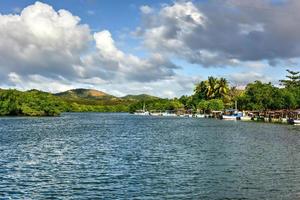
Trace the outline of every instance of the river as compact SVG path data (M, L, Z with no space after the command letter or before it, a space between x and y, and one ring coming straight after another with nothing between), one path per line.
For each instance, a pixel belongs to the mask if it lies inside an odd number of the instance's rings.
M81 113L65 113L60 117L4 117L0 118L0 199L209 199L300 199L300 126L269 124L265 123L224 121L213 119L176 118L141 116L127 114Z

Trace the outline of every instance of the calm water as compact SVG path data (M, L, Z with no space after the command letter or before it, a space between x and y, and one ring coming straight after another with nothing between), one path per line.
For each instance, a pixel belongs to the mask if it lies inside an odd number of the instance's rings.
M300 199L300 127L274 124L233 122L209 119L167 118L136 116L126 114L73 113L54 118L0 118L0 199L141 199Z

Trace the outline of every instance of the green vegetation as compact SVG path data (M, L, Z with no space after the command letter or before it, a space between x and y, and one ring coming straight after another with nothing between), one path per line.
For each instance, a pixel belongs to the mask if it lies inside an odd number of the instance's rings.
M285 77L289 79L284 80L280 80L281 84L286 88L292 88L299 87L300 85L300 72L298 72L292 71L287 69L286 71L290 74Z
M274 86L270 83L263 83L259 81L256 81L253 83L248 84L245 90L241 95L237 97L238 103L240 105L240 109L251 110L265 110L288 109L294 109L300 107L300 76L295 76L300 73L287 70L288 73L292 75L286 75L287 80L282 80L280 81L284 87L280 88Z
M203 113L208 113L215 110L223 110L224 108L224 104L222 100L220 99L213 99L209 100L201 100L198 104L197 106L198 110L202 112Z
M134 102L131 100L123 99L115 97L116 96L109 95L100 91L88 89L73 89L75 90L70 90L65 92L54 94L56 96L63 100L68 106L67 106L66 110L72 112L128 112L129 110L129 106Z
M32 90L24 92L13 90L6 90L0 89L0 116L56 116L63 112L128 112L136 106L136 108L142 108L140 107L141 102L147 101L153 101L153 108L159 104L155 100L161 100L160 98L147 95L130 95L120 98L96 90L82 89L77 89L55 94L54 95L49 93L36 90ZM162 109L166 108L171 109L178 108L173 106L174 102L169 105L169 100L162 100L164 105Z
M21 92L16 90L0 90L0 115L7 115L16 116L20 115L31 116L56 116L60 114L60 112L64 110L65 103L59 99L48 93L43 92L35 90L25 92Z
M253 83L249 83L244 90L240 90L235 87L230 87L227 80L223 78L208 77L208 80L202 81L195 86L194 94L190 96L182 96L180 99L186 109L193 109L195 113L196 110L205 113L215 110L222 110L226 108L234 108L236 100L238 104L238 109L243 110L266 110L289 109L293 109L300 108L300 72L295 72L287 69L288 74L285 80L280 80L282 87L277 87L269 83L263 83L260 81L256 81Z
M135 103L131 104L128 111L132 113L143 108L143 104L145 103L146 107L147 110L152 111L160 111L173 110L177 110L184 109L184 105L177 99L162 99L156 98L158 99L149 99L141 100Z
M82 89L76 89L67 91L62 93L52 94L36 90L32 90L24 92L13 90L6 90L0 89L0 116L6 115L9 116L56 116L63 112L134 112L143 108L144 103L148 111L187 110L194 112L208 113L214 110L222 110L228 108L233 108L237 101L239 110L266 110L289 109L300 108L300 72L295 72L287 69L288 74L285 80L280 80L281 87L277 87L269 83L264 83L257 81L248 84L244 90L237 89L236 87L230 87L228 81L224 78L208 77L208 80L202 81L195 85L194 93L190 96L183 96L179 98L169 99L163 99L145 94L137 95L130 95L120 98L96 90Z

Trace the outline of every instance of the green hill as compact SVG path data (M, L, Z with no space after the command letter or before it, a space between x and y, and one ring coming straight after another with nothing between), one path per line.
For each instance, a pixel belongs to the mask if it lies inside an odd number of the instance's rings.
M49 93L36 90L32 90L24 92L11 89L5 90L0 89L0 116L8 115L9 116L56 116L60 114L60 112L65 110L65 104L60 98L56 97Z
M164 105L166 100L156 97L144 94L138 95L128 95L124 97L118 97L96 90L80 88L54 94L33 89L23 92L15 90L6 90L0 89L0 115L41 116L54 116L58 115L62 112L128 112L136 108L140 108L142 104L146 102L147 106L152 107L151 105L157 101Z
M139 95L127 95L123 97L121 97L122 99L136 101L142 101L157 100L161 98L145 94L141 94Z

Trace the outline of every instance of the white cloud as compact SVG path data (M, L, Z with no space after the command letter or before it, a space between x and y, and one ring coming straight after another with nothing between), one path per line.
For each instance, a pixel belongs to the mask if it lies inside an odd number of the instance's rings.
M152 54L147 58L141 58L123 51L118 48L110 32L107 30L92 33L88 25L80 23L80 18L63 9L56 11L50 5L39 2L37 2L21 10L20 14L0 15L0 85L7 87L16 87L24 90L34 88L50 91L60 91L76 87L84 87L110 90L106 86L108 83L116 93L131 92L118 86L133 85L141 92L149 89L138 86L141 82L144 84L154 85L153 81L162 81L171 79L176 75L174 70L179 68L162 55L156 54Z
M147 5L144 5L140 7L141 12L144 14L151 14L153 12L153 8L151 8L151 7Z
M281 17L278 13L273 14L260 12L260 6L273 10L267 2L253 1L259 9L254 8L250 10L246 9L246 3L235 0L227 0L225 4L210 3L204 4L182 1L177 1L171 5L163 5L159 11L148 6L141 6L143 24L137 29L136 34L142 38L143 43L149 51L146 57L141 57L128 53L120 48L109 30L101 30L97 32L92 32L88 25L81 23L80 18L63 9L56 11L50 5L38 2L25 8L16 14L0 15L0 86L21 88L25 90L35 88L43 90L56 92L78 87L84 87L97 89L120 96L131 93L135 94L146 93L163 97L173 97L192 92L197 76L190 76L178 75L179 67L169 59L173 57L208 67L213 66L221 67L226 66L244 66L248 69L255 70L260 70L272 63L280 63L287 57L289 61L298 60L300 49L297 45L300 41L298 35L300 29L295 25L295 21L289 13ZM270 78L257 72L233 74L227 77L239 84L244 84L255 79L264 80L270 80ZM295 0L291 1L278 9L279 13L300 5ZM233 14L232 9L243 11ZM280 27L284 24L284 28Z
M143 59L131 54L127 54L117 48L111 34L108 30L105 30L100 32L94 33L94 37L96 44L97 51L92 54L83 57L83 63L86 67L86 76L92 76L88 73L96 74L103 79L108 80L114 80L118 82L127 81L131 81L148 82L155 81L171 77L175 74L174 69L179 68L163 56L158 54L152 54L149 58Z
M185 1L176 1L172 4L162 6L160 10L149 15L143 14L143 24L137 28L136 34L143 38L145 46L152 51L175 56L193 63L199 64L205 67L222 67L231 64L230 60L249 61L267 61L271 63L275 60L281 59L282 60L291 59L300 57L300 50L299 46L300 38L300 29L297 25L300 17L298 10L300 9L300 4L298 0L283 1L279 6L272 1L265 1L255 0L251 1L231 0L218 0L209 2Z
M178 97L182 95L192 94L194 88L194 84L200 80L200 77L195 76L189 77L191 76L176 75L167 79L162 80L153 82L147 82L142 84L136 81L131 81L124 84L113 81L105 81L97 77L94 77L86 79L78 79L78 82L69 81L61 77L58 79L53 79L36 74L25 76L21 76L15 73L9 73L9 80L1 87L8 88L17 88L23 90L35 89L47 91L55 93L65 91L70 89L79 88L84 88L97 89L102 91L119 97L124 96L128 94L138 94L145 93L161 97L168 98Z
M273 79L269 76L264 75L260 73L249 71L251 72L243 71L245 72L235 73L231 74L226 77L230 82L232 85L237 86L241 88L244 88L249 82L253 82L257 80L267 83L272 81Z
M9 80L8 81L4 86L6 88L12 88L12 87L24 90L36 89L41 90L52 92L59 92L68 90L74 88L75 84L74 86L72 83L62 79L53 79L49 78L36 74L34 74L26 76L21 76L16 73L13 72L8 75L9 76Z
M37 2L35 4L27 7L19 14L13 15L0 15L0 72L8 74L10 71L22 74L40 73L40 74L54 77L58 75L71 76L77 75L71 66L80 64L80 54L85 51L91 38L88 26L79 24L80 19L64 9L57 12L49 5Z

